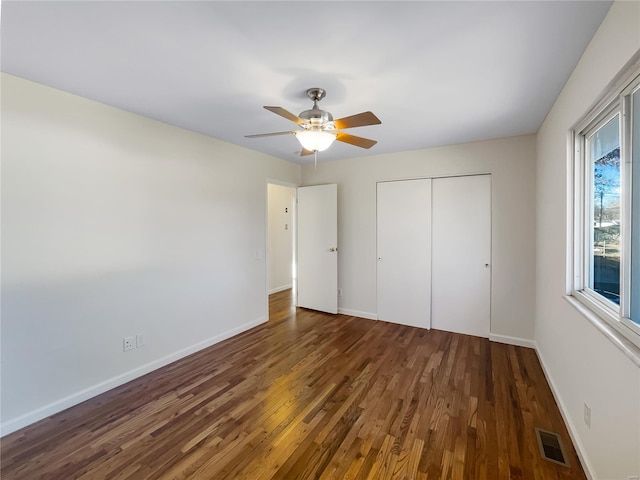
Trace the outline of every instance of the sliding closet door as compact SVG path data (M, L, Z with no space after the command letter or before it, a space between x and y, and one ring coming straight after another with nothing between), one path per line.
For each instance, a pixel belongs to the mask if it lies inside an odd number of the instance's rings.
M395 323L425 328L430 328L430 297L431 213L431 179L377 183L377 310L378 319Z
M460 177L440 178L433 180L432 205L433 252L432 267L432 328L456 332L488 338L490 329L491 238L491 184L490 175Z

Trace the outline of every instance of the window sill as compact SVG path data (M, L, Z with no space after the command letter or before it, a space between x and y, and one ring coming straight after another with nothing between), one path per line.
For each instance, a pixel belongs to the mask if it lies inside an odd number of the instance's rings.
M623 334L613 327L605 320L573 296L571 295L565 295L564 298L570 304L592 323L596 328L640 368L640 348L630 340L626 338Z

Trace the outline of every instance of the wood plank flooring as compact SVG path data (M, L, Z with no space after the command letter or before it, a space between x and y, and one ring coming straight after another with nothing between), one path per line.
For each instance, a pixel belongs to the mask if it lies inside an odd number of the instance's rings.
M269 322L3 438L1 444L1 475L3 480L24 479L250 479L585 479L582 470L534 350L492 343L485 339L434 330L430 331L341 315L334 316L292 307L289 290L271 296ZM541 459L535 437L535 426L559 433L568 451L569 469Z

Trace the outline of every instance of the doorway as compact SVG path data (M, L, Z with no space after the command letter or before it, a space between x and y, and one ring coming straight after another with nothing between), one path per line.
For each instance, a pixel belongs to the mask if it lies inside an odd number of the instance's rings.
M295 259L296 219L295 209L296 201L296 188L267 182L267 294L270 303L272 299L285 300L293 306L295 297L296 271Z

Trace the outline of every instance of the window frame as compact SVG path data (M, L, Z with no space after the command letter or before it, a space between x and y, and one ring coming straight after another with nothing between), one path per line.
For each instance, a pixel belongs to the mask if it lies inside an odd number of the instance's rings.
M631 221L632 199L632 129L631 100L634 93L640 93L640 61L636 59L632 67L627 69L607 89L604 97L569 131L569 206L568 217L570 221L569 241L567 294L575 299L640 349L640 326L631 320L631 257L632 235ZM620 275L620 302L619 306L589 287L590 271L592 260L593 218L593 175L588 148L588 138L617 115L619 115L621 212L620 250L621 254Z

